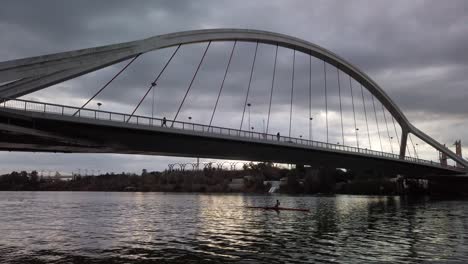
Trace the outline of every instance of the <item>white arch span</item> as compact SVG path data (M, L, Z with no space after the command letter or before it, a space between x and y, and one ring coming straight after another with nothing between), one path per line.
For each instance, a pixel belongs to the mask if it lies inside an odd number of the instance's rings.
M4 83L0 88L0 98L15 98L85 74L154 50L185 44L212 41L246 41L277 45L306 53L323 60L344 72L360 83L380 101L398 122L402 129L402 134L400 148L400 156L404 158L407 141L408 133L412 133L430 145L464 166L468 169L468 162L433 139L412 125L403 113L378 84L358 68L332 52L319 46L301 39L281 34L265 31L241 29L209 29L180 32L151 37L146 39L123 43L59 53L8 61L0 62L0 83Z

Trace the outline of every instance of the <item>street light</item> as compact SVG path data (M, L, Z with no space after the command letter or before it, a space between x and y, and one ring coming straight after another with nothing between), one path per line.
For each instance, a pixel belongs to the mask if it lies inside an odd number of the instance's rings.
M313 117L310 117L309 120L309 140L313 140L313 134L312 127Z
M98 112L99 110L100 112L100 108L102 104L102 103L98 102L97 104L98 108ZM99 111L98 113L97 118L99 119Z
M393 149L393 137L390 137L390 142L391 144L390 145L392 150L392 154L394 154Z
M197 157L197 164L196 162L197 166L196 164L198 170L199 166L199 157ZM192 117L190 116L188 116L189 122L192 122L191 119L192 121ZM192 123L192 127L194 131L194 124Z
M358 134L359 128L355 128L356 134L357 147L359 150L359 141Z
M251 103L249 103L247 104L248 108L248 122L250 128L251 126L251 112L250 111Z

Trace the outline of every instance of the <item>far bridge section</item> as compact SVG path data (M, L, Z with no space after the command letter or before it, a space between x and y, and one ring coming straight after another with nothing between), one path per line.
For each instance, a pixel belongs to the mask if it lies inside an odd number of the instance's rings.
M319 167L327 167L344 168L356 170L369 169L383 170L391 174L418 175L440 174L453 175L464 173L464 169L443 165L430 161L408 157L402 160L399 155L359 148L290 137L219 127L140 116L112 112L78 108L55 104L51 104L15 99L6 101L0 104L0 150L11 151L25 151L79 153L110 153L160 155L260 161L270 161L280 163L303 164Z

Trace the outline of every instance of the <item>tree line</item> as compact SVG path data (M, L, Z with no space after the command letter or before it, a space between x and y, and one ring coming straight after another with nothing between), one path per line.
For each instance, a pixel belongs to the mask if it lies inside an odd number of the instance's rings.
M0 176L0 191L122 191L165 192L230 192L229 184L234 179L245 178L242 192L253 193L266 193L271 187L263 181L278 181L282 178L285 183L279 190L283 193L299 194L330 193L369 194L394 194L398 192L398 185L384 177L356 175L353 171L348 171L337 169L323 168L318 170L297 166L291 169L276 167L271 163L250 163L241 170L229 170L214 168L206 168L202 170L184 171L155 171L149 172L144 168L141 174L117 173L108 173L97 176L84 176L76 175L70 180L63 180L53 177L40 177L36 170L29 173L25 171L14 172Z

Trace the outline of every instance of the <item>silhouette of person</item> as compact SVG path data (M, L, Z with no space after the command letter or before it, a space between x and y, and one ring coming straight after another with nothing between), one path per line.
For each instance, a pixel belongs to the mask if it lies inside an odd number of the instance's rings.
M279 200L277 200L276 203L277 204L273 207L278 208L279 208L280 204Z
M167 123L166 117L163 117L162 121L162 125L161 126L167 127L166 123Z
M279 142L280 138L280 133L278 132L276 136L277 136L277 139Z

